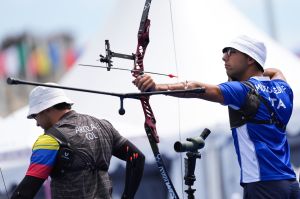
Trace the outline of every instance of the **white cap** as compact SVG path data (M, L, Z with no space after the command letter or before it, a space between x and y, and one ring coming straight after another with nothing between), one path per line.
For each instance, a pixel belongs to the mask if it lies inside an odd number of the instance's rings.
M261 69L263 70L266 58L266 48L263 42L258 41L254 39L244 35L242 35L236 38L232 41L225 47L224 47L222 51L224 52L226 49L227 48L233 48L248 55L256 61L257 61L262 68Z
M37 114L57 104L65 102L66 103L73 105L74 103L67 97L62 89L55 88L49 87L38 86L32 90L29 96L29 111L27 115L28 120L29 119L33 119L32 115ZM47 83L46 84L52 85L56 85L58 84L52 83Z

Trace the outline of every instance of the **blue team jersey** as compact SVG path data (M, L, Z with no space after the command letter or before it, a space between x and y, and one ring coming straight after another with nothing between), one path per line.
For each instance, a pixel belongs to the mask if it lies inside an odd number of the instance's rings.
M233 139L241 170L241 183L247 183L261 181L288 179L295 179L296 176L290 163L290 153L285 130L276 127L275 124L263 124L248 123L236 128L232 128ZM289 85L284 80L271 80L267 77L251 77L248 81L253 84L260 95L265 98L276 114L277 117L283 125L287 124L291 116L293 105L293 93ZM227 105L236 110L240 109L244 104L249 88L240 82L233 81L220 84L219 87L220 88L224 98L224 105ZM258 120L268 120L271 118L269 112L263 103L260 103L258 111L254 118Z

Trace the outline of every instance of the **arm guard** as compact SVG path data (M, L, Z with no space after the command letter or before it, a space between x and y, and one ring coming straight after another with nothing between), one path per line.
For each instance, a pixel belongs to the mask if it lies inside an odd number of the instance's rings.
M25 176L14 192L11 198L12 199L33 199L36 194L42 185L44 183L45 179L38 178L31 176Z
M115 156L123 160L126 160L126 171L125 186L124 191L122 197L122 199L133 199L138 188L142 177L144 168L145 158L144 154L138 149L130 142L126 141L123 146L122 146L118 149L114 151L114 156Z

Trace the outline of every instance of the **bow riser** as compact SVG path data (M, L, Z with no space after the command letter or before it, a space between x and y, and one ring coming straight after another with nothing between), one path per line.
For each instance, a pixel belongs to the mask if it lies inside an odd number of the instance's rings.
M145 122L144 124L147 134L150 133L153 139L156 143L159 143L159 138L157 134L156 127L156 120L154 116L153 112L149 103L149 97L142 97L144 98L140 99L144 113L145 117Z
M156 120L149 102L149 96L145 97L141 97L140 99L144 114L145 118L145 122L144 125L146 133L156 160L157 165L159 169L161 175L171 197L175 199L179 198L174 187L166 169L162 160L157 144L159 142L159 138L157 134L156 125ZM148 19L148 15L151 3L151 0L146 0L141 20L140 25L138 32L138 45L137 45L135 61L132 76L136 78L144 73L144 63L143 61L146 50L150 40L149 37L150 20Z

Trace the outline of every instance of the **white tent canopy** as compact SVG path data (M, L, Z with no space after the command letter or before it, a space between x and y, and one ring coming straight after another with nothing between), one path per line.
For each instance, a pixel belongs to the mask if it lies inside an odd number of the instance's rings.
M300 91L298 81L299 68L300 61L290 53L256 28L226 0L199 1L195 0L185 1L172 1L171 7L168 1L152 1L149 17L151 21L150 34L150 41L144 61L145 70L166 73L178 73L179 78L174 80L163 77L155 76L156 82L171 82L193 80L216 84L226 81L226 77L221 50L228 41L240 34L245 34L265 41L268 51L266 67L276 67L281 69L294 90L295 110L299 109L300 103ZM109 38L112 51L121 53L130 54L135 52L137 41L137 32L144 2L139 0L118 0L115 8L111 11L106 24L101 26L99 33L89 41L83 54L71 71L66 74L61 81L60 85L112 92L138 92L131 82L133 79L130 74L122 71L106 71L101 69L78 66L78 63L100 65L97 60L100 53L104 54L104 40ZM158 133L161 138L179 140L179 134L201 130L205 127L210 127L213 133L216 127L222 127L225 133L229 131L227 108L214 103L192 99L179 99L163 96L153 96L150 101L157 120ZM67 93L75 102L74 108L79 112L86 113L102 118L108 119L125 137L145 136L143 126L144 118L140 102L136 100L124 100L126 112L124 116L118 115L119 99L114 97L77 92L67 91ZM26 120L27 106L4 120L0 128L2 133L0 151L7 151L31 146L42 130L35 127L33 120ZM132 62L115 58L114 67L132 67ZM290 130L300 130L294 126ZM291 124L297 119L293 116Z

